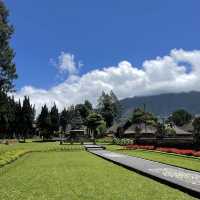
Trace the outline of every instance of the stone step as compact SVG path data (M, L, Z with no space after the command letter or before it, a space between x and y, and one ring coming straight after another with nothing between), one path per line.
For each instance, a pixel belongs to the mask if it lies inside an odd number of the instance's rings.
M83 145L85 149L85 150L89 151L90 150L103 150L106 148L104 146L91 144L85 144L87 145Z

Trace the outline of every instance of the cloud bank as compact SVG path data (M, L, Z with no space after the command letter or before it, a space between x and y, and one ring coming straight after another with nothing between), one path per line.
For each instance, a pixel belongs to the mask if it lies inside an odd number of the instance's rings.
M150 95L159 94L169 92L185 92L193 90L200 91L200 50L189 51L173 49L167 56L162 57L158 57L155 59L143 61L142 66L137 67L126 61L121 61L115 66L110 66L99 69L93 70L83 75L78 75L78 70L79 64L76 63L73 55L62 52L58 59L59 71L67 71L68 75L69 75L67 79L61 83L47 90L42 89L31 86L25 86L14 95L16 99L21 99L26 95L30 97L32 104L34 103L38 112L45 102L49 107L55 102L60 110L64 107L74 104L80 103L87 99L91 101L95 105L98 97L99 97L103 90L107 92L113 90L120 99L128 97Z

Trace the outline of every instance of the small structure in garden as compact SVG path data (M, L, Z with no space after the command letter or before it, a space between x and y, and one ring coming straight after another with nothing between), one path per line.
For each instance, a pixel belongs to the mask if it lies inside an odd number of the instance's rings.
M78 110L76 110L73 117L71 121L71 127L69 131L69 135L67 139L66 138L66 142L70 142L71 143L75 142L79 142L83 143L86 138L85 129L81 116ZM61 139L61 143L63 142Z

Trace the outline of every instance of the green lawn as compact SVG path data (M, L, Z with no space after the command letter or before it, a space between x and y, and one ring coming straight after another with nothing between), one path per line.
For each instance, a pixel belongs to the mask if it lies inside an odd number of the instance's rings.
M60 151L73 151L82 150L83 148L82 146L78 145L68 145L70 144L61 145L60 146L58 142L38 142L40 143L33 142L29 141L31 142L23 143L19 143L11 145L6 145L0 144L0 167L1 167L14 161L21 156L31 152L41 152Z
M114 145L113 147L112 145L107 148L108 149L112 151L115 151L119 153L123 153L132 156L134 156L151 160L161 162L168 164L171 164L176 166L183 167L189 169L200 171L200 159L198 158L194 158L187 156L187 157L175 155L169 153L165 153L153 151L141 150L140 149L136 150L124 150L118 146Z
M156 200L174 199L178 200L191 199L195 199L188 195L179 191L142 176L97 157L76 147L76 151L68 151L67 148L63 151L58 151L36 152L27 154L11 164L5 166L0 169L0 200L29 200L33 199L40 200L68 200L94 200L99 199L112 200L138 200L149 200L153 199ZM26 149L30 148L35 149L55 148L58 144L53 144L46 143L42 148L41 144L22 144L14 145L10 148L16 149L22 147ZM10 147L6 147L7 150Z

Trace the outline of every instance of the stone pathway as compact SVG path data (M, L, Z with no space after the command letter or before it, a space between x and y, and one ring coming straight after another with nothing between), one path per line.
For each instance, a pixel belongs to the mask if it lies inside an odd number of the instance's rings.
M134 157L122 154L94 148L95 149L89 148L88 151L107 160L114 162L114 163L125 167L132 170L149 177L171 186L175 188L177 188L194 196L200 198L200 173L194 171L188 170L181 168L168 165L153 161L146 160L141 158Z
M105 149L105 147L100 145L88 144L84 144L84 148L89 151L92 150L101 150Z

